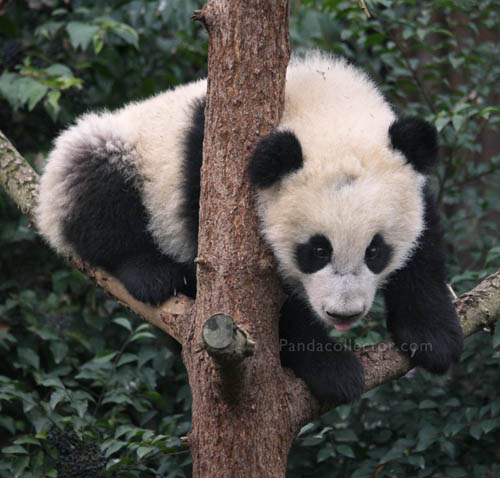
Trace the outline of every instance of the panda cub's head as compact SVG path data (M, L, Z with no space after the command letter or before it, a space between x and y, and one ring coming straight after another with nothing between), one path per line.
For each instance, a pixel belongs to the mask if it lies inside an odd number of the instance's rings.
M286 116L276 131L260 140L249 164L250 181L257 187L257 202L264 236L276 256L281 275L287 284L306 299L319 318L340 330L346 330L369 311L377 289L390 273L403 266L418 244L418 238L425 226L423 191L425 175L437 156L437 142L435 128L421 119L410 117L397 120L391 115L382 117L371 137L354 139L347 134L321 134L312 138L307 129L293 123L294 114L288 122Z

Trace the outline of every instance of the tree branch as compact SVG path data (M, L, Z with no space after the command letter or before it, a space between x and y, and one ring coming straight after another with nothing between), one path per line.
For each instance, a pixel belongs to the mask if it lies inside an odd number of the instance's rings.
M487 326L496 323L500 318L500 270L485 279L473 289L459 297L455 302L464 336L465 338L483 329ZM389 339L378 344L362 348L357 354L361 361L365 370L365 391L372 389L390 380L398 378L405 374L412 369L408 358L398 351L394 343Z
M253 354L255 344L251 339L246 332L234 323L231 317L223 314L215 314L207 320L203 326L202 332L202 336L204 347L213 358L223 366L227 366L231 367L235 365Z
M183 343L193 306L193 300L181 295L171 298L159 307L152 307L136 300L129 294L121 283L107 272L90 266L74 258L68 258L71 264L91 279L119 302L156 327L166 332L179 342ZM8 195L28 218L33 222L38 186L39 176L29 164L14 147L0 130L0 184Z
M138 301L131 297L120 282L109 274L101 270L92 268L88 265L71 260L72 264L99 285L119 302L156 327L166 332L181 343L186 335L186 328L190 321L194 301L182 295L169 300L159 308L152 307ZM38 175L0 130L0 183L8 195L31 220L35 206L38 181ZM455 302L464 336L467 337L500 320L500 270L484 280L473 289L459 297ZM375 345L366 347L356 352L365 369L365 390L369 390L381 384L406 374L411 368L408 358L399 352L392 341L387 340Z
M173 297L158 308L152 307L137 301L129 295L121 283L115 278L101 270L93 268L71 259L72 264L95 282L122 304L153 325L169 334L182 344L190 330L194 301L184 296ZM0 131L0 183L8 195L25 214L32 220L35 206L38 180L37 174ZM465 338L500 320L500 270L484 280L473 289L459 297L455 302ZM399 352L392 341L387 340L378 344L366 347L356 352L365 369L365 391L370 390L386 382L400 377L408 372L411 368L408 358ZM284 389L284 401L289 402L293 401L297 407L297 423L303 423L330 409L331 405L320 409L314 401L306 388L300 381L295 380L293 389Z

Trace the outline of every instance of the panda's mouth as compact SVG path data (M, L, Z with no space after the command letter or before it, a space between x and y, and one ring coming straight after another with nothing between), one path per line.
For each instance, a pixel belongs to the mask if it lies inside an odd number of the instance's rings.
M351 323L338 323L334 321L333 320L333 325L335 329L343 332L349 330L353 324Z
M353 313L355 314L347 314L347 315L335 313L334 312L326 311L327 316L329 317L329 321L333 326L337 330L343 332L347 331L359 320L363 317L364 311Z

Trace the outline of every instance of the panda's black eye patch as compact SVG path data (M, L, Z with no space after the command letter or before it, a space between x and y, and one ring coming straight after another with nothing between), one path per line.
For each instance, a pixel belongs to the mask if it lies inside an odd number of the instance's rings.
M387 265L391 258L392 254L392 248L388 245L380 234L376 234L373 238L369 245L366 249L365 254L365 262L367 266L373 273L377 274L381 272Z
M317 234L310 237L308 241L296 246L296 259L299 269L304 273L313 273L319 271L331 261L332 253L332 247L330 241L323 235Z

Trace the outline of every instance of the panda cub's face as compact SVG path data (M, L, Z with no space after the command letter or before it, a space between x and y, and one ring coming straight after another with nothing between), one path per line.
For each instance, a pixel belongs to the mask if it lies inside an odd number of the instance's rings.
M309 302L320 318L342 331L349 329L351 325L363 317L370 308L380 279L380 275L389 264L392 254L392 248L380 233L376 233L364 251L362 261L353 262L352 267L347 265L343 266L341 256L336 258L331 242L328 237L322 234L314 234L305 242L296 245L295 258L298 268L302 274L301 283Z
M250 166L250 175L253 183L259 185L257 199L264 237L273 250L283 279L307 300L320 319L342 331L348 329L369 311L377 289L391 273L403 265L411 253L423 228L423 203L422 192L424 177L408 164L403 156L386 144L379 147L351 146L339 157L312 158L312 153L302 146L297 137L290 144L290 137L277 149L276 144L281 133L277 133L271 145L264 141L258 146ZM285 161L288 169L280 171L280 158ZM278 169L280 174L277 180L271 175ZM273 155L271 151L280 151L279 155Z

